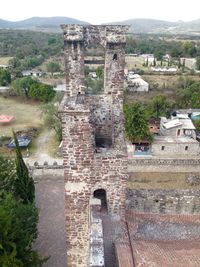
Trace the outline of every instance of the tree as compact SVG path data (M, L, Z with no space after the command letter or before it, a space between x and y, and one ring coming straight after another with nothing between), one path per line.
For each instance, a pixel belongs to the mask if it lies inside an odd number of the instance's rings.
M53 129L55 132L58 140L61 141L62 141L62 127L60 119L58 113L59 102L60 102L63 96L63 94L59 94L57 93L55 98L54 98L52 102L46 104L41 107L44 118L45 125L50 129Z
M48 62L46 65L47 72L50 72L52 74L55 72L59 72L60 71L60 67L59 63L53 62Z
M140 142L143 140L148 140L150 143L152 140L152 136L149 130L148 121L144 109L140 103L133 103L128 105L129 104L124 105L125 123L125 130L127 138L133 142Z
M5 86L11 83L11 75L9 71L4 69L0 68L0 84L1 86Z
M178 92L178 103L181 108L200 108L200 82L188 81L186 87Z
M103 79L104 77L104 71L103 67L99 67L101 66L97 67L96 72L97 76L99 79Z
M0 266L11 267L21 267L25 266L30 267L40 267L46 259L42 259L40 255L36 251L32 250L32 243L36 240L37 236L38 210L34 204L24 204L16 200L12 194L6 194L6 196L0 199Z
M15 140L16 153L16 157L15 161L16 167L16 174L17 176L14 182L15 190L15 192L19 199L21 199L24 204L33 203L33 202L35 198L35 188L33 179L29 174L28 168L27 167L24 162L16 135L13 130L14 142Z
M153 64L154 68L156 65L156 60L154 56Z
M188 42L188 41L184 43L183 46L184 50L187 56L188 55L192 57L194 57L196 55L197 51L196 46L194 42Z
M44 102L48 102L52 100L56 93L53 89L53 86L47 84L39 83L35 83L31 85L29 91L29 96L34 99L37 100Z
M200 56L196 58L196 69L199 70L200 70Z
M14 91L17 95L29 97L29 92L31 85L36 84L39 82L31 77L25 77L23 78L17 79L12 83L12 87Z
M167 99L166 96L162 95L157 95L150 101L147 109L148 113L148 116L151 117L159 118L161 116L165 116L169 115L170 110L172 105L171 104Z
M37 252L32 249L32 243L36 240L37 236L38 210L35 205L34 200L33 202L29 201L26 203L19 195L19 187L24 185L23 180L24 174L21 175L22 178L20 183L16 183L15 181L20 179L20 177L16 177L21 173L16 170L18 165L12 160L8 158L4 158L0 155L0 266L7 267L41 267L42 265L47 259L43 259ZM28 195L28 189L23 191L27 191Z
M0 155L0 189L9 192L13 192L14 194L14 181L16 178L15 162L11 159L7 158L5 158Z

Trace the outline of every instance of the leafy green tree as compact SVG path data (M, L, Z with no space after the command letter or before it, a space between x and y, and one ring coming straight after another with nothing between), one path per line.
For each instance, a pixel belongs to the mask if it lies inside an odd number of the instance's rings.
M200 120L193 120L193 123L196 128L196 131L199 132L200 132Z
M187 87L181 90L179 90L178 95L178 101L177 99L178 105L182 108L200 108L200 82L194 82L188 81L187 86Z
M124 105L125 125L125 130L127 138L133 142L140 142L145 139L149 141L150 143L152 140L152 136L149 129L148 120L144 109L140 103L131 103L133 104L128 104Z
M153 117L158 118L161 116L168 116L170 112L170 110L172 106L170 102L167 99L165 95L157 95L150 101L148 107L147 106L148 115L149 117Z
M200 70L200 56L196 58L196 69L199 70Z
M9 71L2 68L0 68L0 84L1 86L5 86L11 83L11 75Z
M14 194L14 182L16 178L15 162L11 159L7 158L5 158L0 155L0 189L9 192L13 192Z
M39 82L31 77L25 77L23 78L17 79L12 83L12 87L14 91L17 95L26 96L28 99L29 95L29 92L31 85L36 84Z
M85 66L84 71L85 77L87 77L89 75L90 71L90 70L89 66Z
M16 170L19 165L12 160L8 158L4 158L0 155L0 266L5 267L41 267L42 265L47 259L43 259L37 252L32 249L32 243L36 240L37 236L38 210L36 207L34 202L28 201L24 201L19 194L19 187L24 186L23 180L24 174L21 175L21 180L19 184L16 180L20 178L16 176L22 172ZM21 166L20 171L23 165L24 164L20 164ZM20 194L22 190L20 187ZM23 202L27 202L26 204Z
M34 204L24 204L16 200L11 194L7 194L5 197L0 199L0 266L11 267L40 267L45 260L41 258L41 257L36 251L32 250L32 243L36 240L37 236L38 210Z
M187 56L188 55L192 57L193 57L195 56L197 52L196 45L195 43L190 41L191 42L185 42L183 45L184 50Z
M54 97L56 93L53 89L53 86L41 83L35 83L31 85L29 91L29 96L34 99L37 100L44 102L48 102L52 100Z
M62 128L61 121L58 114L58 108L63 96L63 94L61 94L57 93L54 99L50 102L41 106L42 112L44 118L44 122L46 126L50 129L52 129L55 131L57 139L60 141L62 141Z
M35 198L35 188L33 179L29 174L28 168L27 167L24 162L21 151L19 145L16 135L13 130L13 134L16 148L16 157L15 161L16 167L16 174L17 176L14 182L15 190L16 195L21 199L24 204L33 203L33 202Z
M104 77L104 71L103 67L99 67L101 66L97 67L96 72L97 76L99 79L103 79Z
M60 71L60 67L59 63L53 62L48 62L46 65L46 67L47 71L51 73L52 74L55 72L59 72Z

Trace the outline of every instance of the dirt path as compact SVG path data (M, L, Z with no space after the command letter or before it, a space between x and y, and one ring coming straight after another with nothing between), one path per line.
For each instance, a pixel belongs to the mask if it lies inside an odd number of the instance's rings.
M48 148L52 139L52 135L55 133L51 130L45 130L38 136L36 144L36 152L26 159L26 162L31 163L36 161L40 164L43 165L45 161L48 162L49 165L53 164L54 161L56 161L60 164L62 161L62 159L57 158L50 155L49 156Z

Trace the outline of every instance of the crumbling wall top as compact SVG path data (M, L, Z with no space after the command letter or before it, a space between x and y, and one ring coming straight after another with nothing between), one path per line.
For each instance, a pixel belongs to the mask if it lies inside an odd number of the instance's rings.
M85 45L87 46L88 44L95 43L101 44L104 48L106 45L106 43L125 43L126 41L126 34L130 26L126 25L77 25L73 24L73 25L69 24L71 25L61 25L62 31L63 29L64 39L67 41L84 41Z
M84 33L84 26L82 25L78 25L74 24L64 25L65 24L61 25L62 31L63 29L64 39L66 41L82 41L84 40L84 36L83 31Z

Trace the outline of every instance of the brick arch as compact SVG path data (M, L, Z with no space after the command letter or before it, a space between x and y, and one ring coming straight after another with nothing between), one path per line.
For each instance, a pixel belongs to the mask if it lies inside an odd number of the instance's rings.
M101 183L97 183L94 187L92 187L90 192L91 198L92 200L95 191L103 189L101 190L105 190L106 194L106 199L107 211L109 212L111 208L110 206L111 198L112 195L110 191L110 186L108 186L108 183L104 183L105 182Z

